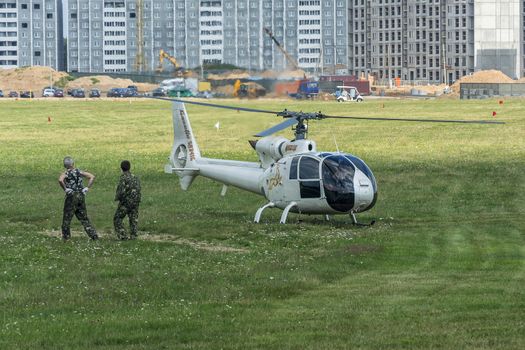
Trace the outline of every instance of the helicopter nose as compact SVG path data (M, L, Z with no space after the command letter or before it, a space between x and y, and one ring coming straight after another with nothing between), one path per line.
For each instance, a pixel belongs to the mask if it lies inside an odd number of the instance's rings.
M372 204L374 200L374 190L372 182L366 175L359 171L355 173L354 183L355 197L355 201L354 212L361 212L370 209Z

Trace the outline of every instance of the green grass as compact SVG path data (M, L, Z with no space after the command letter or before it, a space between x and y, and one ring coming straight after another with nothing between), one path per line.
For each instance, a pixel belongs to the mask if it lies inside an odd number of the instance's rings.
M319 217L291 214L287 225L278 225L280 210L267 210L260 225L251 223L256 209L264 203L263 198L230 187L225 198L220 197L221 185L199 177L187 193L180 190L177 177L162 173L171 148L172 138L170 104L156 101L0 101L0 349L248 349L361 349L521 349L525 347L525 139L524 100L510 99L500 106L496 100L470 101L434 100L369 100L361 104L337 104L332 102L236 101L238 105L275 110L287 109L360 116L489 119L494 111L507 125L464 125L328 120L310 123L310 137L317 141L318 150L335 150L334 137L340 149L362 157L373 170L379 185L379 201L372 210L359 216L362 221L379 220L372 228L351 227L348 217L336 217L328 224ZM191 121L203 156L256 161L256 156L247 143L253 134L279 122L277 117L188 106ZM90 242L75 220L72 240L65 244L58 238L64 196L57 183L65 154L75 157L78 166L98 176L87 198L88 214L103 237L100 242ZM132 242L117 242L112 232L113 199L121 159L129 159L143 183L140 229L143 239ZM218 120L222 126L218 132L213 126Z

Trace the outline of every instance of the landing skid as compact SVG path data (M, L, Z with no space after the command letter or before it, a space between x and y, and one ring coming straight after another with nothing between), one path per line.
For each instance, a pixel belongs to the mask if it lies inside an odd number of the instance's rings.
M272 202L270 202L258 209L255 215L254 222L259 224L261 216L263 211L267 208L272 208L276 205Z
M287 205L283 211L283 212L281 216L280 222L281 224L285 224L287 219L288 214L291 208L298 206L296 202L289 202L291 203Z
M350 217L351 215L353 225L358 226L362 226L367 227L371 226L375 224L375 220L371 221L369 224L363 223L358 222L357 220L354 212L350 212Z

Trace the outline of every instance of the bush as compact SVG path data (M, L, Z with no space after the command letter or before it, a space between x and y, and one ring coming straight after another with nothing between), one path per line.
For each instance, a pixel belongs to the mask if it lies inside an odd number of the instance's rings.
M53 85L54 86L61 88L65 88L67 86L68 82L75 80L75 78L69 75L67 75L57 80L59 81L54 82Z

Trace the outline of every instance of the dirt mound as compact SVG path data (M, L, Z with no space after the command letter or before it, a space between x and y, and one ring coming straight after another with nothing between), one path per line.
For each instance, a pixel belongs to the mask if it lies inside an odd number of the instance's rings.
M64 72L58 72L49 67L35 66L31 67L27 67L10 69L0 69L0 89L4 90L4 93L11 90L16 91L23 91L30 90L36 92L39 96L39 93L44 87L49 86L63 78L67 78L68 74Z
M147 92L155 89L158 85L143 83L136 83L129 79L116 78L112 78L108 76L97 75L95 76L82 77L70 82L67 86L67 88L82 88L86 90L95 88L99 89L103 92L106 92L112 88L125 88L131 85L137 86L139 92Z
M473 73L475 74L465 76L454 82L451 86L452 93L459 95L460 91L460 84L463 83L514 83L518 81L516 81L506 75L502 72L498 70L484 70Z
M301 70L294 70L278 71L269 70L262 72L259 76L265 79L278 79L282 80L293 79L301 79L305 78L306 74L305 71Z
M227 96L232 96L234 90L233 85L227 85L223 86L220 86L214 89L216 93L217 92L223 94Z
M244 79L248 79L250 76L247 72L239 70L236 70L232 71L220 74L209 74L208 77L209 80L223 80Z
M67 73L56 71L50 67L34 66L32 67L27 67L11 69L0 69L0 88L5 93L9 91L25 91L29 90L34 92L36 96L39 96L44 87L51 86L63 86L66 88L82 88L86 90L95 88L100 89L103 93L114 87L119 87L124 88L130 85L137 85L139 92L147 92L155 89L158 85L143 83L136 83L129 79L116 79L106 76L99 75L79 78L74 80Z

